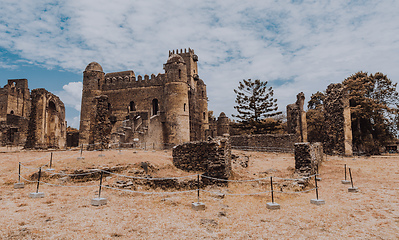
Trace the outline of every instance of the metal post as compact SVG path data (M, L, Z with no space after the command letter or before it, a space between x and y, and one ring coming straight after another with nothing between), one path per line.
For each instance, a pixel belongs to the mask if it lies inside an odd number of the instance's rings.
M351 168L349 168L350 180L351 180L352 188L354 188L353 183L353 181L351 173Z
M52 167L52 163L53 153L51 152L50 164L49 168L51 169Z
M345 166L345 180L347 180L347 176L346 163Z
M273 183L272 176L270 177L271 189L272 203L274 203L274 196Z
M199 189L200 187L199 178L199 174L197 174L197 202L199 202L200 197L200 193Z
M318 191L317 180L316 176L318 175L315 175L315 182L316 194L316 198L318 201Z
M38 193L39 189L40 180L41 176L41 166L39 169L38 175L37 186L36 193Z
M99 191L98 198L100 198L101 194L102 180L103 176L103 172L102 170L100 174L100 178Z
M83 144L81 144L80 157L82 157L83 148Z
M18 177L18 182L20 182L21 172L21 162L19 162L19 166Z

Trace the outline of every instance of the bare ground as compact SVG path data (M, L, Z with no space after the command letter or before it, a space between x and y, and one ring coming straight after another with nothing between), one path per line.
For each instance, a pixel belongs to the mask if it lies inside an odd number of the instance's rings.
M90 200L96 196L98 189L98 180L89 180L85 182L65 181L46 177L43 181L55 184L63 184L68 187L41 185L39 191L45 193L45 198L33 199L28 197L29 193L36 191L36 183L26 183L24 189L14 189L13 184L17 181L18 162L25 162L42 157L42 159L23 164L22 174L26 179L36 170L25 167L36 168L49 162L49 152L32 152L23 151L14 153L8 152L1 153L0 186L0 239L7 239L348 239L399 239L399 155L373 157L345 158L329 156L320 169L322 181L318 183L320 188L320 198L326 201L325 205L317 206L310 203L310 199L315 199L315 192L290 194L275 193L275 201L281 205L281 210L268 210L265 205L272 200L269 193L252 196L223 196L201 192L200 199L206 206L206 211L193 211L190 204L197 201L197 192L173 194L139 194L103 188L102 197L108 198L108 204L100 207L90 206ZM118 166L129 166L119 174L134 175L135 169L140 172L140 162L149 162L151 167L149 174L155 177L187 176L192 174L174 168L170 151L149 152L126 150L120 154L115 150L104 152L105 157L99 157L99 152L83 152L85 160L77 160L78 151L53 152L53 167L56 171L73 172L74 170ZM247 168L238 162L233 165L234 179L251 179L271 176L282 177L291 177L293 172L294 158L292 154L265 153L233 151L242 160L249 159ZM233 194L261 192L269 190L269 182L232 183L227 187L206 187L205 190ZM359 193L348 193L348 185L340 184L345 175L343 169L344 163L351 167L355 186L359 188ZM153 189L146 186L136 186L137 190L155 193L165 193L162 189ZM105 180L104 184L112 185L116 180L128 180L112 175ZM285 186L286 181L277 180L276 188L286 191L293 190Z

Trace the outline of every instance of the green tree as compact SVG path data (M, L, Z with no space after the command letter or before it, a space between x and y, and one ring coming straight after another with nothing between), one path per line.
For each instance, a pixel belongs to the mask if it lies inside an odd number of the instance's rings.
M237 105L233 107L237 110L238 114L232 116L239 119L239 123L237 126L248 133L269 133L277 129L280 122L266 121L264 120L278 115L282 112L277 112L278 108L277 103L277 99L273 98L274 93L272 87L267 87L267 81L263 82L259 80L252 81L251 79L245 80L239 83L238 89L234 89L236 96L235 102Z
M343 83L348 90L351 110L352 123L353 143L355 149L373 154L378 153L379 148L387 143L397 137L398 124L398 120L397 116L398 112L399 98L396 88L397 84L392 82L386 75L378 72L370 75L366 72L357 72L343 81Z

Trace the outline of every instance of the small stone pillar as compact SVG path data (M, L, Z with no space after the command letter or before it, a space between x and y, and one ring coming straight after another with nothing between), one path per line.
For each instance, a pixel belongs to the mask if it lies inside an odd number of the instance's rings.
M315 143L311 144L308 142L304 142L306 143L295 143L295 169L297 173L304 175L312 175L317 173L319 165L321 164L323 156L323 149L321 143Z

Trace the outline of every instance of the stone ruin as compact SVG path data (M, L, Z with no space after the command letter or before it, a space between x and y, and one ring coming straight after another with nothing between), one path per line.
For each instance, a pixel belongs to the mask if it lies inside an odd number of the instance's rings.
M339 83L335 84L330 84L326 91L326 96L324 100L324 104L325 128L326 135L323 144L324 149L325 153L332 154L343 154L348 156L352 155L352 139L351 118L349 101L348 94L343 84Z
M294 134L298 135L298 140L301 142L306 142L307 140L307 130L306 113L304 110L304 105L305 97L303 92L302 92L297 95L297 101L293 104L287 105L287 130L288 134Z
M65 148L66 142L66 132L65 109L63 102L55 95L42 88L34 89L31 92L28 87L28 79L10 79L6 85L0 89L0 145L23 146L26 148L38 148L42 149L51 148Z
M204 172L202 175L215 178L228 180L231 175L231 149L229 137L218 137L208 141L192 142L179 145L173 148L173 164L178 168L187 171ZM228 182L214 180L202 177L202 182L205 184L211 184L216 183L225 185Z
M321 163L323 159L323 147L321 143L313 143L306 142L302 143L295 143L295 172L300 175L305 176L316 174Z

